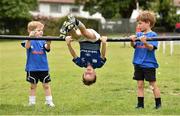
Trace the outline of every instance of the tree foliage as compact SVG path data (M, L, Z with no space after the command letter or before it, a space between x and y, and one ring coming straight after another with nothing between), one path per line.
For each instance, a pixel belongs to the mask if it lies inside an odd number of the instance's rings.
M102 15L106 18L110 19L115 18L128 18L130 17L133 10L134 9L136 9L136 1L138 0L76 0L77 3L83 3L85 7L84 8L85 11L89 11L92 14L98 11L98 12L102 13ZM149 1L155 1L153 0L139 0L140 6L142 6L143 9L147 9L150 5L151 2Z
M160 15L160 19L158 19L157 25L164 26L166 26L166 28L168 31L172 31L174 29L175 23L179 21L180 20L178 15L176 13L176 7L173 5L172 0L80 0L76 0L77 3L81 3L85 5L84 9L85 11L89 11L92 14L98 12L100 12L106 19L121 18L130 18L133 9L136 9L136 2L138 1L139 3L140 9L146 10L150 10L154 11L158 14Z
M160 15L160 18L158 20L158 25L161 26L165 26L167 31L172 31L174 29L175 25L179 20L180 22L180 16L176 14L176 10L177 10L175 6L173 5L172 0L158 0L155 7L155 11Z
M0 29L0 33L18 33L18 29L20 29L16 27L20 27L23 26L28 22L26 21L30 20L31 16L29 12L31 10L35 9L37 5L37 0L0 0Z

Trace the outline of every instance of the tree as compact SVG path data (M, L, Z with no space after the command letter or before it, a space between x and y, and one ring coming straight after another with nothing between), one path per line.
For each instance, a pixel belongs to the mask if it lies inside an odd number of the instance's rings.
M100 12L103 16L104 17L108 19L119 18L130 18L133 9L136 9L136 2L139 2L140 9L147 10L151 10L155 12L160 15L160 17L157 22L157 25L162 25L168 30L166 31L171 31L174 29L175 23L179 21L180 19L180 15L179 17L176 13L176 8L173 4L173 0L76 0L77 4L78 3L84 4L84 10L90 12L90 14L93 14L97 12Z
M19 27L20 27L24 25L31 19L31 15L30 15L29 11L35 9L37 5L37 0L0 0L0 29L0 33L13 33L11 34L19 33L18 31Z
M136 4L137 0L76 0L77 3L81 3L84 4L84 9L85 11L89 11L90 13L91 14L92 14L98 11L99 12L103 15L103 17L110 19L117 18L128 18L130 17L133 10L134 9L136 9ZM153 0L139 0L140 5L143 9L148 8L148 7L152 1L155 1Z
M175 25L180 19L180 15L179 17L176 13L176 7L173 5L172 0L158 0L157 2L154 10L156 10L156 12L160 15L160 19L159 17L157 24L160 26L164 26L165 27L167 31L173 31L175 27Z

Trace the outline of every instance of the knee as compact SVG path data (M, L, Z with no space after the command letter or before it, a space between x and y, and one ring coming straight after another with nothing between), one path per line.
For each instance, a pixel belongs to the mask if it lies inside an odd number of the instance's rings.
M35 85L31 85L30 89L32 90L36 89L37 86Z
M139 89L143 89L144 88L143 84L141 84L136 87Z
M44 89L49 89L51 87L49 85L45 84L43 86Z

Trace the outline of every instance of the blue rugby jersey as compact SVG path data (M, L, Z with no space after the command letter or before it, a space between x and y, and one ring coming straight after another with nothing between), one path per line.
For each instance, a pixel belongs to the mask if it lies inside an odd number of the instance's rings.
M46 50L44 46L46 43L46 41L42 40L31 40L31 46L30 48L26 50L27 59L26 62L26 66L25 70L28 71L49 71L48 63L47 58L46 51L48 52L51 50ZM20 44L24 47L25 47L25 41Z
M148 44L150 44L154 46L154 49L151 51L147 49L149 48L146 48L142 42L136 42L135 47L134 45L135 50L134 54L133 63L136 67L137 66L144 68L158 68L158 64L155 56L155 48L156 50L158 46L158 42L156 41L148 41ZM148 38L154 37L158 35L154 32L149 32L145 34L141 32L139 32L135 35L138 37L143 36L143 35L147 37Z
M87 67L88 64L91 64L94 69L96 68L100 68L105 64L106 60L107 59L103 59L101 58L100 47L101 41L99 40L95 42L86 41L80 42L79 41L80 47L80 57L78 57L74 59L73 58L73 62L77 65L81 67Z

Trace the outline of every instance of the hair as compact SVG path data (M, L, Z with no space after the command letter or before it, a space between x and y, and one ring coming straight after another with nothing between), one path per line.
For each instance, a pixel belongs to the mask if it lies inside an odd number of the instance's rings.
M96 74L94 80L90 81L85 80L84 77L84 73L82 76L83 80L82 80L84 84L85 85L89 86L96 82Z
M140 13L138 17L137 16L137 21L150 22L150 27L152 28L154 25L156 21L155 15L154 12L150 11L143 11L141 12Z
M29 22L27 27L28 29L28 31L33 31L34 30L39 26L45 27L43 26L45 25L38 21L32 21L30 22Z

